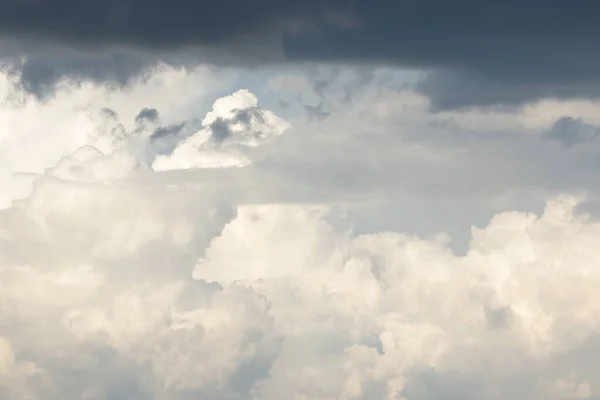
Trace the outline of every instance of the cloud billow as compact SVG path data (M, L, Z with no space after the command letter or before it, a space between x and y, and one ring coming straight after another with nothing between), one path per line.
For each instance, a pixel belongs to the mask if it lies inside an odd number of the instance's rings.
M219 99L214 103L212 111L203 119L201 129L177 143L170 154L158 155L152 165L154 169L162 171L178 169L236 167L244 167L252 162L244 153L244 149L254 148L269 140L282 134L290 128L290 124L276 115L271 111L260 108L257 97L248 90L240 90L230 95Z
M422 94L389 90L359 91L326 119L289 118L293 125L267 108L251 90L228 91L226 79L207 70L191 75L169 68L127 90L107 90L99 84L64 87L54 99L7 102L0 110L0 121L9 121L0 132L0 358L0 398L57 400L158 399L274 400L304 398L317 400L440 399L591 400L598 397L600 382L595 367L600 351L600 270L600 222L584 212L585 201L597 199L597 140L588 140L599 122L594 103L547 103L514 113L472 112L431 113ZM489 201L506 209L491 212L471 229L465 254L457 255L447 234L440 234L439 216L454 215L459 203L468 215L456 217L474 223L478 208ZM11 180L15 172L28 172L34 178L29 191L13 198ZM555 129L554 140L572 134L583 142L566 151L545 138ZM410 217L435 226L435 232L417 235L405 226ZM546 207L535 212L522 211L526 196L544 195ZM0 74L0 89L20 100L22 93ZM229 156L244 156L245 168L225 168ZM384 223L362 213L360 206L375 207ZM589 197L551 194L590 189ZM153 161L165 156L167 171L158 171ZM207 90L214 81L222 84L221 90Z

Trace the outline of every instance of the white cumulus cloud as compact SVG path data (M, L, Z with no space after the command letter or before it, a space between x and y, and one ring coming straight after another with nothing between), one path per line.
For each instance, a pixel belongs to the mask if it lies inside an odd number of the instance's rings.
M283 133L290 128L290 124L277 116L271 111L260 108L257 97L248 90L240 90L230 95L219 99L214 103L213 108L203 120L201 129L177 145L171 154L158 156L153 163L153 169L160 171L179 169L199 168L240 167L246 166L252 162L244 153L243 148L255 147L266 141Z
M511 211L495 216L487 227L474 229L471 247L466 256L454 255L444 235L429 240L394 232L360 235L336 229L329 221L329 207L273 204L238 206L236 214L218 213L193 190L180 188L177 194L150 195L137 186L123 187L116 183L82 188L78 182L57 183L48 178L37 182L32 197L1 213L0 321L3 337L0 342L2 395L38 398L151 398L184 399L189 397L274 400L282 398L345 399L435 399L450 391L464 398L566 399L593 396L600 382L590 368L591 354L597 354L600 302L596 289L600 283L598 243L600 224L574 212L575 199L567 197L551 200L542 216Z
M449 146L447 125L460 120L470 127L486 125L486 115L431 117L417 96L388 94L385 102L357 105L358 115L335 114L322 121L312 121L300 129L260 106L255 93L245 89L217 99L205 115L191 91L170 108L167 98L171 88L212 81L210 72L158 71L153 78L130 89L113 91L99 87L68 88L48 103L12 103L0 112L6 126L0 144L0 182L14 182L15 173L29 173L28 190L3 192L0 213L0 398L42 400L199 399L264 400L443 399L590 400L600 395L600 379L595 369L600 351L600 222L580 211L585 196L552 195L541 213L510 211L496 213L486 224L473 228L465 255L454 252L449 234L419 236L396 229L361 229L351 207L368 197L375 205L399 201L385 210L387 217L424 213L416 206L432 197L467 198L458 183L473 175L465 156L483 149L475 134ZM455 180L434 189L410 186L409 179L440 174L441 167L457 173ZM442 131L417 137L412 128L425 126L430 116ZM526 114L491 116L518 127ZM490 159L500 160L514 142L501 142L505 150L487 153ZM397 200L398 181L405 196L417 199L412 204ZM482 170L490 180L497 171L482 162ZM401 117L407 118L398 130L388 133ZM8 82L6 92L19 97ZM369 127L368 133L352 131Z

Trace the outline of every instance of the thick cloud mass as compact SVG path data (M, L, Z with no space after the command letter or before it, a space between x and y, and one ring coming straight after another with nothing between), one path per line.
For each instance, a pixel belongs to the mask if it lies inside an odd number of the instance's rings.
M598 354L598 256L600 225L573 214L574 201L568 197L550 202L543 216L511 212L496 216L486 228L474 230L471 248L466 257L457 257L448 249L445 236L429 241L392 232L357 236L337 231L327 222L327 207L284 205L242 206L230 223L231 214L214 214L205 193L181 189L150 193L138 187L65 184L43 179L28 199L0 213L1 290L0 393L7 398L60 399L64 398L105 399L119 398L174 399L199 398L240 399L310 398L315 399L438 399L453 393L460 398L568 399L587 398L597 392L600 384L592 366ZM210 245L207 239L223 231Z
M180 47L192 45L205 46L233 45L233 41L265 37L295 28L302 28L323 18L334 17L349 8L343 1L333 0L287 0L283 1L261 0L248 2L235 0L190 2L185 0L163 1L98 1L72 2L65 0L44 0L31 2L25 1L3 0L0 4L0 31L4 37L19 36L28 39L44 35L49 41L97 47L128 45L157 48Z
M600 65L597 37L600 33L597 22L600 17L600 5L594 1L567 3L559 1L504 1L493 4L471 0L452 1L420 1L367 0L360 2L359 13L362 24L358 29L334 29L323 35L291 37L285 50L289 58L365 63L386 63L421 68L431 68L436 71L421 84L421 90L433 99L434 106L441 108L501 104L516 104L544 97L597 97L600 93L596 72Z
M128 81L129 77L144 71L144 66L162 59L176 65L194 65L198 60L240 65L280 60L283 54L291 61L307 61L388 65L426 69L434 72L420 84L421 91L431 97L434 106L444 109L499 104L517 104L545 97L597 97L600 93L597 72L600 66L598 46L600 7L595 0L569 1L505 1L494 4L473 0L447 1L438 0L418 1L375 0L325 1L266 0L252 1L105 1L71 2L60 0L20 1L4 0L0 4L0 37L10 43L16 40L22 46L8 50L9 55L22 54L24 45L31 57L20 66L23 85L40 94L55 82L67 76L105 80L121 84ZM65 53L62 49L80 49ZM49 43L54 50L44 50Z
M443 399L590 400L600 396L600 380L595 368L600 354L600 221L580 211L586 201L598 199L595 127L600 124L596 103L549 102L519 109L517 113L481 111L430 113L423 95L366 85L349 100L337 87L319 89L332 114L320 120L294 115L283 118L279 110L259 106L257 91L228 89L227 77L202 68L191 72L166 67L126 91L91 85L62 87L52 99L41 102L26 94L5 74L0 81L4 102L0 112L0 183L0 399L165 400L300 400ZM471 230L465 254L457 254L437 220L463 209L469 224L485 204L500 204L505 211L489 213ZM546 207L534 213L514 210L512 199L542 198ZM412 218L430 223L430 231L418 236L404 229ZM232 154L245 156L244 165L222 163ZM204 162L207 152L221 161L215 165ZM285 79L274 79L272 89L284 87ZM158 161L176 163L159 172ZM382 223L362 210L377 210ZM585 191L589 196L564 194Z

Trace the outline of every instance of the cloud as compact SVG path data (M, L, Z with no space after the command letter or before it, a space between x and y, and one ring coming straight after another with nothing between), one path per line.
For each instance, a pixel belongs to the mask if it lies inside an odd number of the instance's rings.
M600 129L590 124L585 123L580 119L575 119L571 117L563 117L558 120L555 123L549 131L547 131L546 136L550 139L558 141L564 146L568 148L580 143L590 142L596 139L600 133Z
M314 29L319 24L346 24L351 17L352 3L337 0L285 1L276 2L264 0L247 3L237 1L189 3L182 1L142 4L135 1L74 5L62 0L45 0L34 3L19 3L4 0L0 5L0 67L11 70L24 88L42 98L53 94L56 86L66 79L110 84L114 86L126 86L141 75L146 75L156 64L165 63L175 67L191 68L208 63L224 65L247 66L279 61L283 59L282 42L283 34Z
M470 251L465 258L455 256L447 249L444 236L430 242L392 232L354 237L334 232L324 220L325 209L275 205L243 208L207 251L207 256L196 266L195 277L222 283L243 281L271 299L273 316L287 321L279 326L289 335L273 377L262 385L264 398L322 393L320 399L336 395L344 398L383 398L432 399L456 394L457 398L478 398L489 396L524 398L574 398L590 396L597 383L578 376L587 376L585 360L572 358L567 368L560 359L573 356L583 348L593 351L597 326L588 317L596 302L592 293L574 296L570 293L592 276L594 261L590 253L576 253L598 227L572 214L573 198L561 198L549 203L542 217L514 212L498 215L484 229L474 229ZM272 381L285 378L286 385ZM520 381L519 387L506 384ZM567 297L571 303L559 305ZM523 373L530 382L521 381Z
M365 1L358 1L357 13L359 24L349 29L333 28L319 34L289 36L285 49L288 60L310 60L343 63L394 65L433 71L419 86L437 108L444 109L497 105L516 105L547 97L563 98L598 97L600 92L595 72L600 64L600 59L591 55L597 53L597 44L593 39L598 29L594 21L600 10L596 3L590 1L571 6L555 1L547 2L535 1L524 4L510 1L490 7L477 1L466 0L450 3L441 1L401 2L391 0Z
M60 184L48 178L37 182L33 196L0 213L2 254L0 303L3 311L0 318L3 333L0 393L7 396L42 398L108 398L112 397L185 399L190 397L278 399L295 397L360 399L379 398L433 399L453 395L458 398L509 397L517 399L588 398L596 393L599 382L590 370L589 357L597 353L597 253L598 223L573 213L578 199L566 197L550 201L543 215L509 212L495 216L486 228L474 229L470 250L464 258L453 254L444 235L428 240L395 232L359 235L337 230L328 222L330 207L271 204L237 206L236 214L213 214L216 202L206 201L210 192L181 187L150 194L143 186Z
M294 115L295 109L279 110L271 92L261 95L262 111L273 110L278 115L285 115L291 126L287 133L264 141L258 136L259 146L251 147L239 144L254 136L246 136L251 130L268 132L270 128L252 122L252 129L247 130L242 119L234 125L241 130L219 145L212 143L199 154L194 148L191 154L193 160L213 154L215 163L221 163L227 152L236 163L243 157L253 162L242 171L175 171L149 179L197 184L197 180L223 186L252 202L337 202L348 208L363 230L398 229L427 235L440 229L451 232L456 241L466 244L466 232L471 222L484 223L491 214L509 209L538 210L547 198L563 192L596 191L597 141L565 151L551 141L541 140L557 119L567 115L594 125L600 124L594 101L547 101L513 110L477 110L430 113L428 98L402 87L404 74L388 70L375 71L376 78L354 92L351 101L344 101L344 82L352 80L356 73L338 68L340 78L321 90L331 115L323 120L307 120L304 115ZM25 197L30 189L31 175L14 175L22 172L40 174L83 145L92 145L106 155L127 143L140 163L151 167L157 155L171 155L176 146L203 129L202 121L217 99L233 92L231 85L237 74L202 68L190 72L164 66L129 89L89 85L66 84L55 98L39 102L17 90L9 90L10 99L2 110L3 140L0 174L5 177L2 204L7 207L13 198ZM223 105L225 110L210 121L225 137L231 120L238 118L232 108L246 109L246 103ZM135 118L144 108L157 110L159 121L136 124ZM262 94L260 76L248 76L253 93ZM317 79L337 74L336 70L319 72ZM262 84L268 85L268 77L263 77ZM309 81L316 77L309 71Z
M598 117L594 103L548 101L517 110L429 112L427 98L417 93L367 85L323 121L294 116L288 121L261 107L253 90L231 91L226 83L211 92L210 83L220 80L206 70L191 74L167 68L129 91L95 86L66 86L55 98L40 102L7 85L10 98L3 112L3 172L31 172L31 189L0 209L0 397L43 399L237 399L278 400L284 398L337 399L593 399L600 389L594 366L599 354L598 242L600 222L582 212L587 201L597 199L595 170L597 140L565 150L543 136L564 115L596 125ZM163 171L150 169L157 154L172 154L200 133L219 155L235 148L253 162L244 168L197 168ZM449 235L439 232L446 221L473 226L464 254L456 254ZM545 208L536 213L523 211L530 198L544 199ZM555 194L588 191L588 197ZM415 235L411 223L430 232ZM203 157L203 148L193 153L193 161ZM18 149L23 157L7 157Z
M96 148L90 145L78 148L73 154L64 157L58 162L56 166L47 170L47 174L66 180L89 181L96 181L120 179L126 178L136 171L144 169L146 166L132 154L125 150L118 150L106 155Z
M138 114L135 119L135 122L141 124L145 122L157 122L159 117L159 115L158 111L154 108L143 108Z
M41 101L25 92L10 73L0 73L0 93L2 104L0 112L0 182L3 188L0 198L0 208L9 205L12 199L25 196L29 190L31 177L20 173L39 174L52 167L63 157L71 154L82 146L93 146L106 155L123 147L126 142L138 149L137 159L147 163L146 144L153 134L152 146L154 152L162 153L171 151L177 136L173 133L185 134L182 124L193 131L196 118L204 112L204 97L210 94L212 103L216 91L225 87L237 76L228 71L216 72L207 67L199 67L190 71L161 65L144 79L139 79L130 87L124 90L100 84L88 83L81 85L67 80L53 98ZM136 118L143 109L160 110L158 121L142 124L136 123ZM131 142L134 137L140 137L136 144ZM169 95L175 90L177 96Z
M502 105L514 106L544 98L597 98L600 92L596 72L600 64L595 37L599 34L596 22L600 9L596 2L588 1L574 5L555 1L534 1L527 4L511 1L489 7L473 0L460 0L450 5L443 1L399 2L392 0L314 1L256 1L246 4L229 0L191 5L181 1L139 5L133 1L90 4L73 6L62 0L41 0L34 4L5 1L0 5L0 35L4 40L4 55L14 63L25 87L38 94L50 93L55 83L69 77L80 80L108 81L121 86L160 61L183 68L205 63L239 66L269 64L274 62L348 64L366 66L391 66L420 69L432 72L418 86L439 109Z
M431 99L433 109L442 110L477 108L493 108L501 107L514 108L527 103L534 103L541 99L599 99L600 87L594 78L589 74L576 75L581 71L570 71L567 66L556 72L560 76L546 77L531 76L535 73L525 70L537 71L537 68L546 69L546 65L535 65L533 60L530 65L523 65L521 74L516 71L511 76L502 76L503 71L486 70L483 66L473 70L455 68L454 70L442 69L436 69L418 82L416 88ZM584 57L584 52L577 57ZM558 54L553 57L563 57Z
M238 167L245 167L252 161L242 153L242 149L256 147L269 140L283 133L290 128L289 123L278 117L271 111L260 109L256 96L247 90L239 90L231 95L219 99L214 103L212 111L203 119L201 129L178 144L171 154L159 155L154 161L152 165L155 170L162 171L177 169L202 168Z
M232 1L192 4L180 1L139 5L135 1L76 5L60 0L45 0L35 4L19 3L4 1L0 6L2 31L3 36L18 36L30 40L34 35L47 36L47 41L99 47L134 45L145 47L164 48L187 46L209 46L230 45L239 40L250 42L250 38L260 38L292 29L303 28L320 20L330 18L340 18L343 11L348 9L344 2L334 1L277 2L259 1L249 4Z

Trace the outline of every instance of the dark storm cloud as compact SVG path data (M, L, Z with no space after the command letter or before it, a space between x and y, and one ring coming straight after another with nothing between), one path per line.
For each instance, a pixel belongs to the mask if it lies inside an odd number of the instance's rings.
M425 68L434 71L418 85L418 89L430 97L434 107L445 109L476 105L513 105L543 97L597 97L600 93L600 81L597 76L600 65L600 2L593 0L566 1L544 0L488 2L473 0L253 0L190 1L178 0L111 0L107 1L27 0L0 0L0 36L37 42L41 40L81 49L135 48L151 53L186 51L196 61L210 61L218 54L229 54L228 63L243 64L251 55L256 63L277 58L277 43L284 37L284 53L289 61L318 61ZM30 66L25 79L35 90L65 71L80 71L99 80L106 78L122 83L127 76L140 70L135 61L113 60L127 66L119 70L109 66L91 67L82 62L67 62L68 67L49 66L46 59L44 68ZM298 27L310 27L316 24L321 29L296 32ZM334 23L356 21L356 25Z
M57 84L66 79L74 82L89 81L106 84L117 87L127 85L132 79L152 69L158 63L159 58L151 54L127 53L120 51L85 54L62 47L54 48L53 51L23 48L22 52L28 56L24 59L20 58L23 54L11 49L7 52L4 47L0 46L0 69L7 71L17 77L20 86L28 92L41 98L52 94ZM176 66L183 66L172 59L169 63Z
M78 45L100 47L115 45L130 45L154 49L190 46L218 46L244 40L250 36L255 39L261 36L270 36L287 30L309 25L321 19L341 17L351 2L340 0L133 0L84 0L80 1L64 0L0 0L0 34L5 37L44 38L49 41Z
M488 2L471 0L450 1L418 0L397 1L389 0L363 0L358 10L363 25L354 29L331 29L324 35L290 37L287 41L286 53L289 59L298 60L308 59L365 63L381 63L431 69L435 72L421 82L418 88L431 98L434 107L447 109L475 105L516 104L542 97L595 97L600 95L600 41L600 2L589 0L569 2L554 0L544 0Z
M145 60L121 55L111 54L106 57L100 58L73 57L65 58L47 58L36 56L31 57L25 63L21 64L19 69L21 82L25 89L31 92L44 95L52 91L54 83L58 82L67 77L78 79L90 79L97 82L110 82L120 86L127 83L130 76L143 70L147 64Z
M77 81L86 80L124 85L159 62L181 67L188 67L202 63L246 65L282 59L281 40L285 32L295 32L311 28L320 23L345 23L349 18L352 0L221 0L216 1L162 0L84 0L80 1L62 0L0 0L0 68L13 71L25 89L41 97L51 94L56 84L65 78ZM28 57L24 63L21 58L25 53Z

